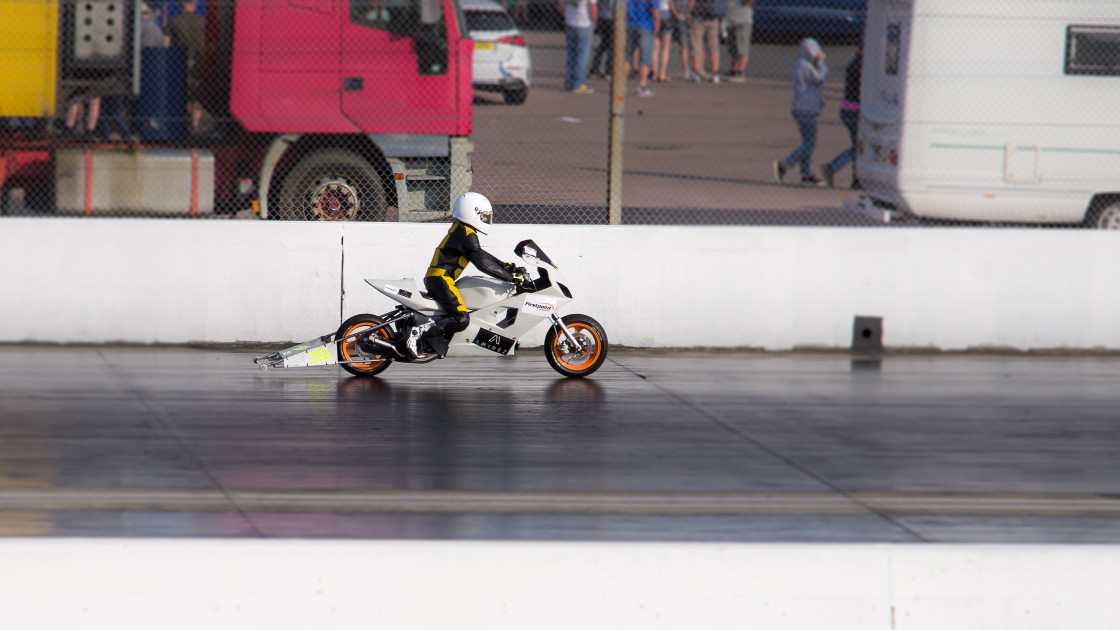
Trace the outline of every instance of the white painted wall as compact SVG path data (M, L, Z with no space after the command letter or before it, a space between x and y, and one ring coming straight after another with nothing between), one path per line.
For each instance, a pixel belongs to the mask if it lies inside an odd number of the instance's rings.
M565 311L587 313L602 322L613 344L647 347L751 347L780 350L802 347L849 347L854 315L883 316L885 345L898 348L1120 349L1120 235L1108 232L1022 229L913 229L500 225L482 243L498 257L512 261L515 242L531 237L557 262L570 280L576 299ZM97 220L0 218L0 341L181 343L302 341L335 330L341 319L354 313L388 311L393 304L362 281L369 277L421 276L447 226L408 224L322 224L240 221ZM525 343L539 346L544 334L537 330Z
M1120 546L866 545L456 542L243 540L1 539L0 548L0 628L159 628L164 629L327 628L484 628L491 630L599 628L742 628L793 630L992 630L1113 629L1120 627L1120 600L1115 593L1120 564Z

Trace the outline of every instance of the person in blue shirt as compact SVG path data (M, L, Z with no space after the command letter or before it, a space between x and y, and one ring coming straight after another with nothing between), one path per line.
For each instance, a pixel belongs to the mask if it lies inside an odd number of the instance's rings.
M637 89L637 95L641 97L653 96L653 92L646 86L653 62L652 51L654 31L660 23L659 0L628 0L628 12L627 17L628 35L626 59L631 59L635 50L639 52L638 71L639 83ZM627 74L631 71L627 63Z

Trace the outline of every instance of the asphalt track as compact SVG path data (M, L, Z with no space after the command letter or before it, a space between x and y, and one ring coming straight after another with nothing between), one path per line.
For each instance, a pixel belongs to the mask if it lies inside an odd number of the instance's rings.
M559 378L535 349L515 358L442 361L424 366L394 365L378 379L351 378L336 367L258 372L246 350L193 348L0 346L0 536L261 537L408 539L648 541L1118 543L1120 533L1120 356L945 355L737 354L615 352L600 372L585 381Z

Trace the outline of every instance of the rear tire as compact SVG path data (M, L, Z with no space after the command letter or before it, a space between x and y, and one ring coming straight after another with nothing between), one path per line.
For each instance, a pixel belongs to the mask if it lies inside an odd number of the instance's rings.
M386 215L386 200L385 189L376 169L358 154L342 149L327 149L308 154L297 163L283 180L280 193L278 218L285 219L320 221L384 220Z
M582 378L595 372L606 360L609 344L607 336L602 326L590 316L574 314L562 318L563 325L586 347L582 352L572 349L564 335L558 332L555 326L550 327L545 339L544 352L551 367L559 373L570 378Z
M345 338L366 329L370 329L382 324L383 320L377 316L366 314L361 314L352 317L343 322L336 334L337 344L337 356L339 361L368 361L368 363L351 364L341 363L342 368L355 376L371 377L381 373L392 363L392 359L383 355L375 354L362 349L358 337L350 339ZM385 339L389 340L389 334L385 328L375 333Z

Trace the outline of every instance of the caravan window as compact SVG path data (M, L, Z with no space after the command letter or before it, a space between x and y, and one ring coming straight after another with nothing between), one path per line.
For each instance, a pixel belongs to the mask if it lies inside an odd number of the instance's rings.
M1065 73L1073 75L1105 75L1120 76L1120 26L1080 26L1072 25L1067 28L1066 60Z

